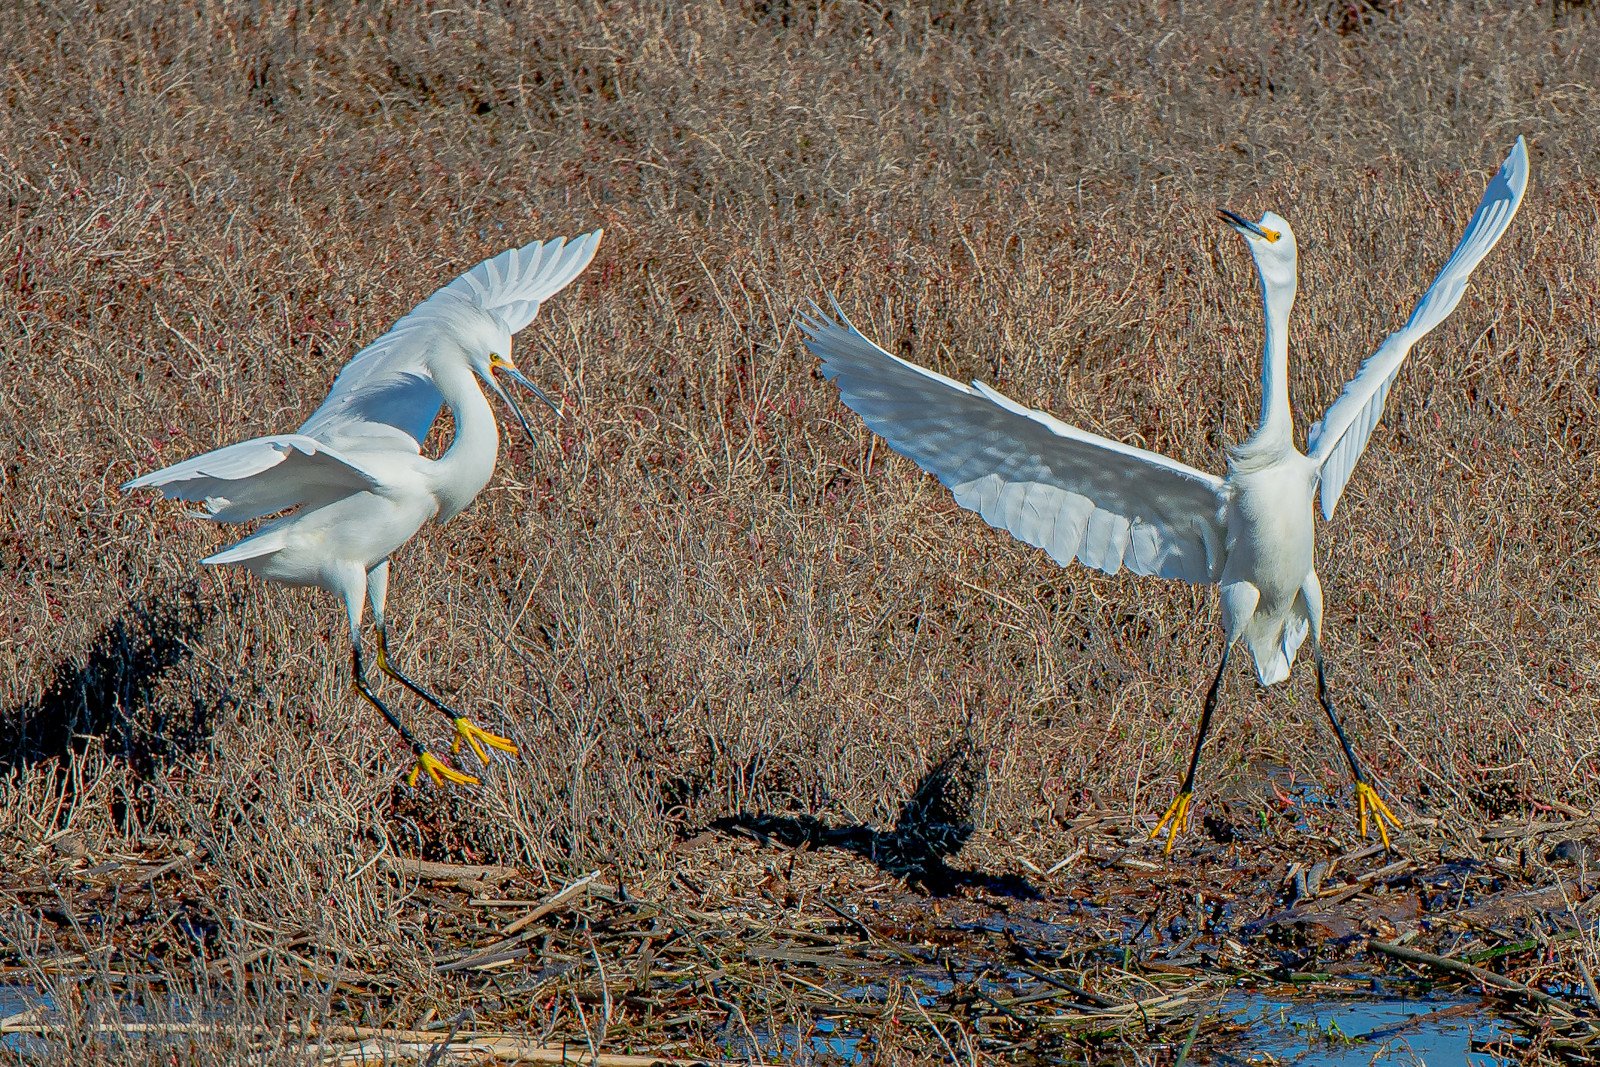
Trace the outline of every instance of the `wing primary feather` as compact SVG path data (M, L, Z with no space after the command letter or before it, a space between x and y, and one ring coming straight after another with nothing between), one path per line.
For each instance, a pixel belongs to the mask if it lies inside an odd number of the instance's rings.
M1392 381L1411 348L1454 310L1463 296L1472 272L1506 233L1525 194L1530 174L1526 144L1520 136L1503 164L1490 183L1455 248L1401 329L1390 335L1359 370L1321 420L1313 425L1308 435L1308 454L1318 465L1321 478L1319 493L1324 519L1331 520L1339 498L1379 418Z
M537 315L541 305L577 278L593 259L603 231L597 229L570 242L565 238L531 242L484 260L441 287L345 364L325 399L300 428L301 434L344 447L368 447L378 443L418 451L442 408L443 400L432 380L427 357L468 307L495 313L511 334L523 329Z

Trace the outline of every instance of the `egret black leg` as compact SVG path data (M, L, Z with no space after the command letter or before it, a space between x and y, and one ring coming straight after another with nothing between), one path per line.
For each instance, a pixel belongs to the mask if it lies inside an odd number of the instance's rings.
M1384 848L1392 848L1386 822L1398 829L1401 824L1369 783L1354 752L1353 746L1335 712L1326 678L1325 664L1320 642L1313 637L1313 653L1317 674L1319 699L1337 737L1354 777L1358 801L1359 833L1364 839L1367 835L1369 815L1376 824Z
M1184 781L1178 794L1150 835L1152 840L1159 836L1164 828L1170 827L1165 851L1170 852L1178 834L1187 829L1189 813L1193 798L1194 783L1203 746L1218 700L1221 684L1233 643L1229 640L1225 645L1217 671L1207 693L1195 742Z
M1326 676L1325 661L1319 643L1313 643L1313 650L1318 686L1319 699L1341 746L1356 782L1366 782L1364 774L1345 731L1336 714L1331 698Z
M402 722L372 690L366 676L361 645L357 642L352 645L352 669L355 688L371 705L377 709L392 728L396 730L412 750L420 756L426 751L420 742Z
M389 653L386 624L380 622L377 626L378 645L377 654L377 664L384 673L395 679L444 715L453 722L462 716L433 693L414 681L395 666Z
M467 743L485 767L491 763L490 749L516 756L518 750L511 740L483 729L452 708L431 692L409 678L392 664L388 652L386 624L380 616L377 626L378 640L378 664L383 671L400 682L447 717L451 722L457 736L452 745L452 752L459 752L462 742Z
M1224 649L1218 669L1206 695L1200 725L1181 792L1192 795L1197 769L1204 741L1219 697L1220 687L1231 649L1231 644L1226 644Z
M431 754L401 721L372 690L366 676L360 640L352 641L352 669L355 688L384 718L402 737L417 757L417 763L408 776L408 781L413 787L425 772L437 784L478 784L478 778L461 773Z

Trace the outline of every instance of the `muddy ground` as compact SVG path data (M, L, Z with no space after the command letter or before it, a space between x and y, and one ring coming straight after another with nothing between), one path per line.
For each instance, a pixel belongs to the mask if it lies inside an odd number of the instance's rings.
M600 870L559 884L516 867L431 860L376 848L370 860L426 918L433 970L457 1012L402 1020L408 993L380 959L355 961L286 931L276 948L242 959L227 952L212 902L228 896L200 851L166 840L140 853L101 854L60 833L13 857L27 872L0 892L0 908L39 920L32 946L3 960L17 1009L4 1022L8 1052L29 1060L84 1053L116 1059L134 1049L249 1050L320 1062L541 1062L540 1057L626 1065L629 1057L803 1062L1218 1063L1326 1062L1341 1049L1368 1062L1430 1062L1426 1038L1441 1021L1470 1016L1482 1036L1465 1038L1485 1062L1589 1062L1600 1036L1594 981L1581 955L1564 954L1599 904L1589 844L1596 820L1576 810L1484 825L1472 839L1449 839L1422 821L1398 836L1394 848L1307 832L1305 806L1329 801L1293 782L1269 777L1262 793L1217 798L1170 854L1148 839L1148 821L1115 811L1082 811L1060 826L1061 859L1047 869L994 870L964 865L960 851L982 809L983 764L961 743L934 764L892 826L835 825L807 816L744 813L681 832L674 873L662 884L628 885ZM1304 1004L1397 1004L1417 1001L1417 1017L1363 1034L1296 1022L1300 1058L1274 1056L1260 1023ZM324 991L320 1023L266 1022L251 989ZM395 804L427 827L431 796L398 789ZM173 974L205 975L205 987L171 988Z

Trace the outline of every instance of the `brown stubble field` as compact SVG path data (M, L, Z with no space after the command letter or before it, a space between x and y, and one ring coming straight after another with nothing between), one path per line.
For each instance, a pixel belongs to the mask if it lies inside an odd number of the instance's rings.
M1219 643L1212 594L1144 579L1064 571L956 508L938 484L875 443L815 372L791 325L796 307L829 292L883 346L958 378L978 378L1067 420L1213 470L1254 424L1261 320L1248 255L1214 210L1280 211L1297 227L1303 269L1290 346L1301 433L1422 291L1518 133L1532 146L1533 182L1519 217L1453 317L1415 352L1320 550L1331 672L1354 736L1420 849L1470 841L1474 824L1600 800L1600 662L1596 661L1600 215L1600 34L1587 6L1406 3L1352 23L1316 4L599 4L14 6L0 51L0 726L0 855L52 885L104 857L198 856L170 891L210 932L190 944L154 908L138 932L57 922L71 902L17 892L7 902L8 964L47 984L53 959L139 937L173 985L278 1018L403 1025L458 1009L435 919L377 853L518 868L541 896L583 871L667 893L693 864L710 900L798 859L697 834L732 812L806 813L836 824L887 825L931 761L967 729L987 761L987 803L961 862L997 874L1051 866L1078 846L1062 830L1085 810L1157 816L1174 791ZM343 615L329 599L195 566L222 538L178 507L116 490L126 478L199 451L300 423L353 352L448 277L511 244L606 228L595 266L519 337L518 364L569 407L534 446L509 433L496 480L471 510L398 554L390 608L402 663L524 747L473 792L414 794L398 785L406 754L348 688ZM1353 804L1305 662L1288 685L1260 692L1242 667L1229 679L1200 799L1248 828L1279 764L1341 799L1308 815L1313 834L1351 845ZM381 994L332 994L324 972L250 984L244 961L311 945L324 965L393 977ZM1227 852L1197 830L1184 863L1225 863ZM586 1033L530 1007L524 1026Z

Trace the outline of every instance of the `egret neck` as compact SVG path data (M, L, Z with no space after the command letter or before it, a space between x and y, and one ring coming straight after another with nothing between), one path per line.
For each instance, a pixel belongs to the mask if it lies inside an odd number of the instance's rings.
M441 457L426 467L427 475L439 504L438 521L447 521L466 507L489 482L497 457L499 432L498 423L474 373L464 360L438 360L433 368L434 382L451 412L455 425L454 439Z
M1288 323L1295 296L1295 286L1292 279L1287 286L1269 286L1263 277L1262 285L1265 314L1265 338L1263 362L1261 416L1257 435L1287 442L1292 441L1292 423L1288 385Z
M1231 452L1237 466L1248 469L1261 461L1277 458L1293 448L1293 428L1288 386L1288 324L1296 293L1296 275L1292 264L1285 272L1270 254L1271 246L1251 247L1256 263L1264 310L1264 339L1260 420L1254 435Z

